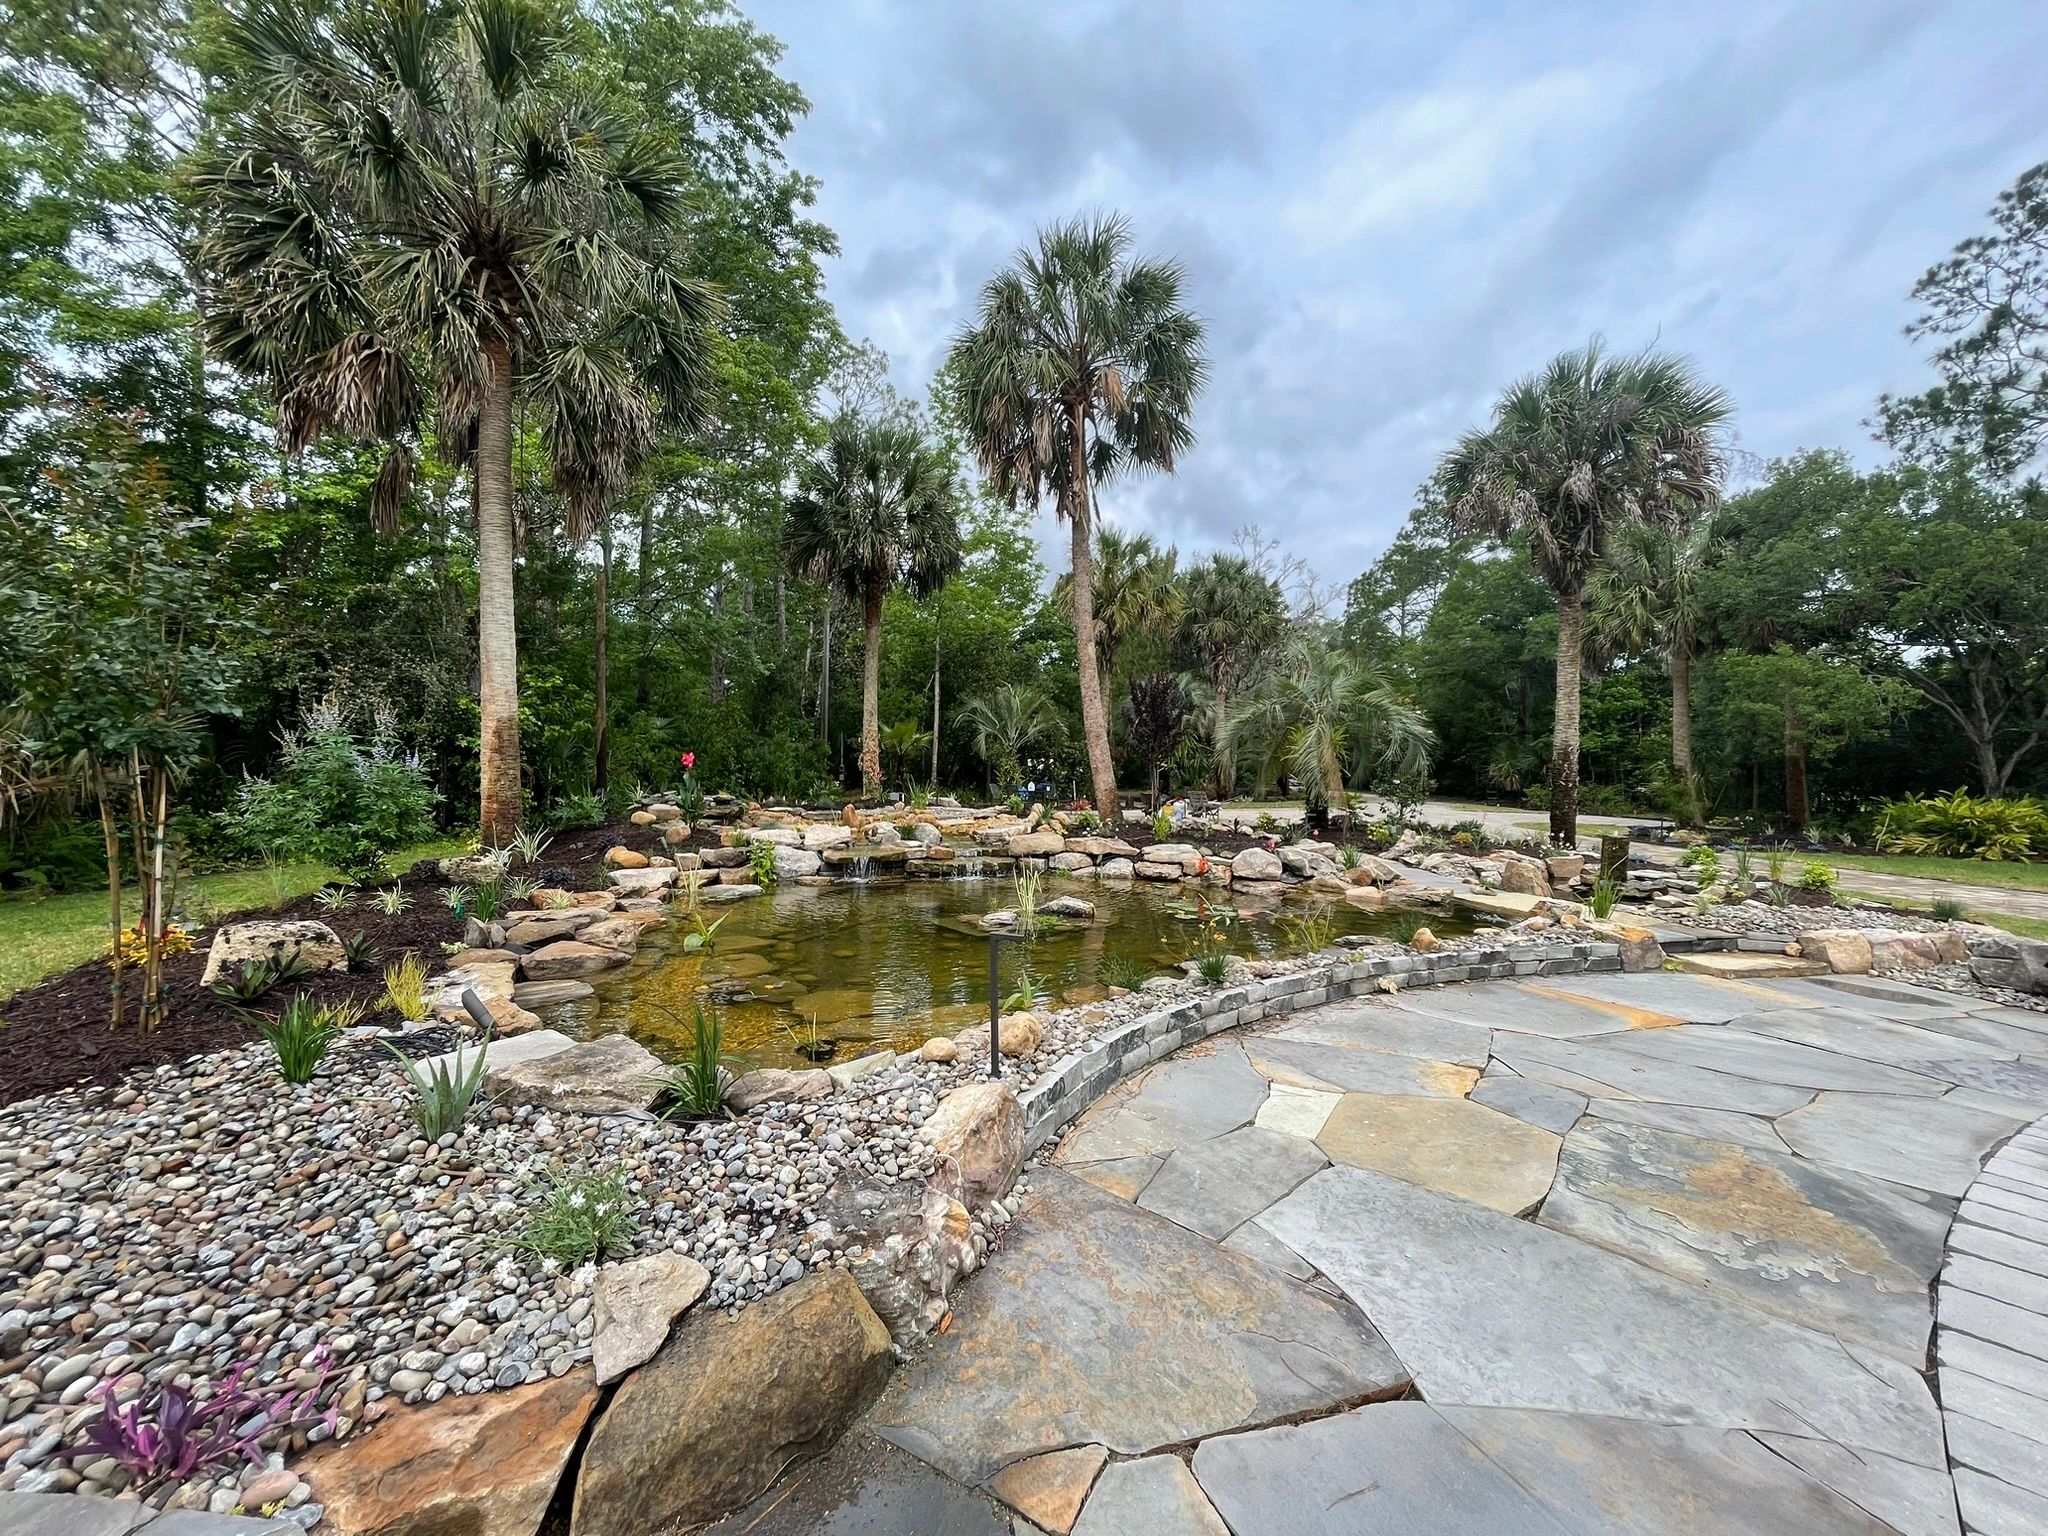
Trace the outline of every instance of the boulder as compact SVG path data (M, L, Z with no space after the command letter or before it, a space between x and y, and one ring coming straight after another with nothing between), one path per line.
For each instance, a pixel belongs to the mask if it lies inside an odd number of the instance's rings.
M521 971L526 981L543 981L581 978L625 963L631 956L618 950L573 939L554 942L523 957Z
M1586 859L1584 855L1550 855L1544 860L1547 877L1551 883L1568 885L1577 882L1584 874Z
M1167 862L1150 859L1137 861L1133 871L1138 879L1157 881L1179 881L1185 872L1179 862Z
M657 820L652 811L643 809L632 812L628 819L631 824L638 826L653 826Z
M616 869L612 874L611 887L616 892L632 895L665 892L673 883L678 871L672 866Z
M494 1054L486 1069L485 1088L495 1103L507 1107L530 1105L550 1110L592 1114L611 1114L648 1111L661 1094L663 1066L658 1058L627 1036L614 1033L545 1055L502 1065Z
M203 985L210 985L225 972L236 970L245 963L268 961L291 953L315 971L345 971L347 962L341 940L326 923L312 920L286 921L261 920L225 925L215 933L201 980Z
M571 893L569 897L569 903L572 907L610 910L615 906L618 898L611 890L597 890Z
M1319 894L1334 896L1345 896L1355 888L1341 875L1333 873L1320 873L1311 877L1309 883L1310 889Z
M622 914L601 920L584 929L575 941L584 945L611 950L629 957L636 951L643 926L634 915Z
M1007 841L1006 850L1012 857L1043 857L1063 852L1066 848L1066 839L1058 833L1047 831L1035 831L1013 835Z
M1066 847L1071 852L1086 855L1091 859L1118 858L1134 859L1138 851L1133 845L1122 839L1097 836L1068 837Z
M1097 872L1099 879L1113 881L1129 881L1135 877L1135 864L1131 859L1123 857L1113 857L1104 860L1099 864Z
M1232 858L1230 865L1233 884L1240 881L1269 881L1282 879L1285 872L1283 863L1279 856L1262 848L1252 847L1241 851Z
M795 879L822 873L823 860L820 854L800 846L778 845L775 854L775 867L779 876L786 879Z
M661 836L664 846L674 849L688 842L693 830L687 822L673 820L663 824Z
M1360 910L1379 910L1385 905L1386 897L1377 887L1371 885L1351 886L1345 893L1343 898L1347 904Z
M748 831L745 836L749 843L765 843L779 847L791 847L802 848L803 836L799 830L787 828L762 828Z
M603 857L604 864L609 868L623 870L647 869L650 861L647 855L619 844L607 850Z
M652 1358L667 1338L673 1322L697 1301L710 1284L710 1272L694 1260L679 1253L661 1253L605 1266L597 1272L594 1293L592 1356L598 1386L606 1386Z
M855 837L852 827L844 824L821 823L806 826L802 833L802 847L814 852L851 843Z
M1046 861L1047 868L1064 873L1072 874L1085 869L1092 870L1094 866L1094 860L1084 853L1069 851L1052 855Z
M1804 957L1825 964L1831 972L1838 974L1862 974L1872 969L1873 953L1869 936L1863 931L1852 929L1824 929L1801 933L1797 938L1800 954Z
M806 1101L830 1096L832 1084L826 1071L820 1068L790 1070L775 1068L760 1068L748 1072L733 1080L724 1093L724 1103L735 1112L743 1113L765 1103Z
M542 982L521 982L514 987L511 996L513 1001L523 1008L555 1007L592 996L594 989L586 982L575 980L559 980Z
M1441 942L1430 928L1424 927L1416 930L1409 942L1411 947L1420 952L1433 952L1441 947Z
M923 1061L942 1064L953 1062L958 1058L959 1050L957 1042L945 1036L936 1036L923 1043L918 1052L919 1058Z
M633 1536L716 1520L763 1491L794 1457L828 1447L882 1389L892 1362L891 1336L847 1271L824 1269L732 1315L690 1317L651 1360L623 1382L587 1443L575 1489L571 1536Z
M1002 1015L999 1021L1002 1056L1024 1059L1035 1054L1043 1040L1043 1026L1035 1013L1021 1010ZM962 1032L954 1037L958 1045L987 1054L989 1035L988 1026L984 1024Z
M734 902L763 894L764 888L760 885L743 881L739 883L724 883L700 889L700 899L708 903L719 904Z
M493 1033L499 1038L521 1035L540 1028L543 1022L538 1016L517 1003L511 996L495 995L485 999L486 1010L494 1022Z
M1037 909L1039 914L1068 919L1093 919L1096 915L1096 908L1091 902L1076 896L1062 895L1041 903Z
M320 1530L348 1536L535 1536L600 1393L588 1369L513 1390L448 1398L433 1405L393 1408L370 1433L320 1445L295 1468L325 1511Z
M1335 858L1335 851L1330 845L1312 842L1301 842L1280 848L1279 855L1285 872L1298 878L1309 879L1321 874L1338 874L1342 872Z
M702 867L709 869L744 868L749 865L750 855L745 847L725 846L703 850L699 854Z
M506 867L496 856L480 855L446 858L437 861L436 869L441 878L452 884L476 886L499 884L505 879Z
M716 870L715 880L718 885L738 886L752 883L757 879L750 866L734 866Z
M1550 894L1547 872L1544 864L1532 858L1511 854L1501 856L1499 866L1499 888L1504 892L1547 898Z
M941 1160L930 1181L972 1210L980 1210L1009 1192L1021 1170L1024 1148L1024 1115L1014 1089L1006 1082L973 1082L954 1089L943 1098L918 1132L934 1148Z
M1667 956L1652 930L1619 922L1595 920L1586 925L1594 934L1619 946L1622 970L1628 974L1659 970L1665 963Z
M936 824L928 821L919 821L912 825L912 840L929 850L943 844L943 832Z
M682 820L684 814L680 806L666 803L651 803L646 808L657 823L674 823Z
M1878 971L1913 971L1929 969L1943 963L1940 947L1929 937L1923 934L1876 931L1868 935L1871 951L1871 969Z
M2048 995L2048 941L2028 939L2002 933L1974 935L1968 942L1971 955L1970 966L1973 977L1980 983L2038 995Z
M538 948L558 940L571 937L596 919L596 914L586 909L569 909L558 913L535 914L512 923L505 930L506 943L519 945L526 949Z

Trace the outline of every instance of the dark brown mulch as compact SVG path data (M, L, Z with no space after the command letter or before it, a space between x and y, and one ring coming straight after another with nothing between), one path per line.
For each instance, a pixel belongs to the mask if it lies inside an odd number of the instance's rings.
M308 895L279 908L224 915L222 922L257 919L325 921L343 940L362 932L380 953L363 974L323 973L273 991L254 1005L235 1004L199 984L215 928L196 931L193 949L166 962L168 1018L155 1032L144 1033L135 1022L139 971L125 971L126 1017L121 1028L109 1028L110 971L103 957L25 988L0 1003L0 1105L81 1083L111 1083L129 1070L183 1061L192 1055L240 1046L258 1038L243 1009L273 1016L293 992L303 991L319 1002L357 999L370 1006L383 994L382 967L410 950L419 950L431 965L441 958L441 944L461 940L463 925L445 904L446 887L431 861L421 861L401 881L413 904L402 914L386 916L358 895L344 911L322 911ZM650 854L661 850L657 829L623 823L557 835L535 868L518 872L537 883L584 889L596 884L605 850L621 844ZM696 832L687 847L717 846L718 832Z

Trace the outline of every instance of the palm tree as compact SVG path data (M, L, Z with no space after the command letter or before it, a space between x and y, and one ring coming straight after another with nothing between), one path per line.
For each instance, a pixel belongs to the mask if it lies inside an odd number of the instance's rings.
M802 472L798 491L788 505L783 545L786 562L793 573L829 584L862 609L865 627L860 765L864 791L872 796L882 785L882 766L878 715L883 599L891 586L902 584L920 598L932 595L958 570L961 560L958 501L950 462L907 424L843 414L835 420L820 455Z
M1217 553L1183 573L1180 584L1180 634L1182 643L1196 660L1210 695L1208 713L1215 742L1218 798L1227 798L1233 786L1232 754L1222 748L1222 728L1231 711L1234 689L1255 661L1279 644L1285 627L1285 604L1277 585L1246 558L1235 553Z
M1114 685L1117 660L1129 643L1144 637L1170 635L1180 612L1180 591L1176 579L1177 551L1170 546L1163 549L1147 534L1125 534L1107 525L1097 525L1092 560L1095 630L1099 672L1106 686ZM1071 618L1073 581L1070 572L1059 577L1053 588L1053 602Z
M1358 660L1319 641L1300 638L1262 672L1243 698L1221 718L1219 752L1247 756L1264 784L1289 776L1301 783L1311 824L1323 830L1331 808L1348 809L1347 779L1365 779L1385 772L1409 777L1425 770L1435 737L1421 711L1394 692L1382 678Z
M1699 578L1713 545L1714 519L1709 515L1686 527L1642 523L1625 529L1611 542L1606 563L1597 571L1589 588L1591 627L1596 636L1630 653L1657 651L1665 666L1672 688L1672 769L1684 799L1687 825L1700 826L1704 819L1701 788L1694 764L1691 727L1691 674L1697 654L1701 609Z
M1625 357L1608 357L1598 341L1561 354L1540 373L1516 382L1500 397L1489 427L1468 432L1444 458L1436 475L1455 532L1525 540L1538 573L1558 600L1556 703L1551 766L1550 832L1554 842L1575 844L1577 829L1580 696L1586 588L1614 532L1640 522L1668 523L1718 501L1724 463L1720 432L1733 411L1725 393L1701 380L1687 360L1652 350Z
M1062 734L1059 716L1046 692L1036 684L1007 683L964 706L956 718L969 732L974 749L983 759L992 773L991 792L996 793L1018 781L1023 758L1032 748L1056 743Z
M1182 272L1177 262L1134 259L1126 221L1112 216L1052 225L983 288L976 320L955 339L948 362L959 383L959 409L980 463L1003 495L1038 500L1049 489L1069 527L1072 556L1069 605L1075 631L1082 718L1095 808L1113 823L1119 811L1106 705L1098 659L1093 563L1094 486L1127 466L1172 471L1193 440L1189 413L1207 374L1201 321L1181 303Z
M660 416L681 414L704 378L716 296L677 272L689 164L646 123L578 82L569 49L578 24L558 0L471 0L436 8L346 0L330 8L257 0L228 19L220 44L230 90L210 148L197 160L209 335L222 358L270 385L285 446L297 453L330 431L388 444L371 498L379 528L395 528L428 416L442 448L471 468L477 531L482 837L504 840L521 820L512 476L515 399L533 407L560 484L573 497L624 483Z

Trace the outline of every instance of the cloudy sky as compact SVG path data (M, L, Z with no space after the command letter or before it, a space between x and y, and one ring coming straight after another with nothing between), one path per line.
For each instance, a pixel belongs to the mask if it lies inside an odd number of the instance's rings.
M1200 551L1253 523L1342 582L1388 542L1437 456L1509 379L1597 332L1624 349L1656 342L1689 353L1737 398L1740 446L1759 456L1824 445L1875 458L1864 422L1882 389L1918 386L1926 365L1903 335L1914 277L1979 226L1995 194L2048 152L2048 6L2027 0L1661 0L1657 3L1076 0L1056 8L964 0L741 0L789 48L785 67L815 102L791 156L823 181L821 212L843 241L829 284L847 330L887 351L898 389L919 396L982 283L1042 222L1104 208L1127 214L1145 251L1179 257L1209 334L1214 376L1195 413L1200 444L1174 477L1122 483L1104 496L1109 518Z

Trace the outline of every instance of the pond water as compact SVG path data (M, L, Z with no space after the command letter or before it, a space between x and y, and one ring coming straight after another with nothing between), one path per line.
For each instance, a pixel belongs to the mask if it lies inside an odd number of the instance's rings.
M781 889L771 898L703 908L704 920L720 923L710 948L686 953L683 940L694 924L682 917L648 933L632 965L596 981L596 997L567 1010L560 1026L575 1032L624 1028L666 1061L689 1055L694 1005L715 999L724 1022L726 1050L738 1066L794 1066L851 1058L883 1044L908 1050L934 1034L954 1034L987 1018L989 942L980 915L1017 905L1017 890L1008 879L900 878ZM1110 984L1132 987L1202 953L1207 928L1221 920L1219 949L1239 955L1292 953L1301 946L1303 919L1328 923L1321 942L1353 934L1387 934L1414 915L1404 908L1364 912L1345 902L1290 892L1285 899L1234 900L1227 889L1201 887L1210 920L1203 922L1193 889L1166 884L1047 880L1039 899L1074 894L1095 905L1094 919L1059 919L1030 941L1000 946L1004 996L1030 985L1042 1003L1096 1001ZM1423 920L1441 935L1471 931L1464 918L1431 908Z

